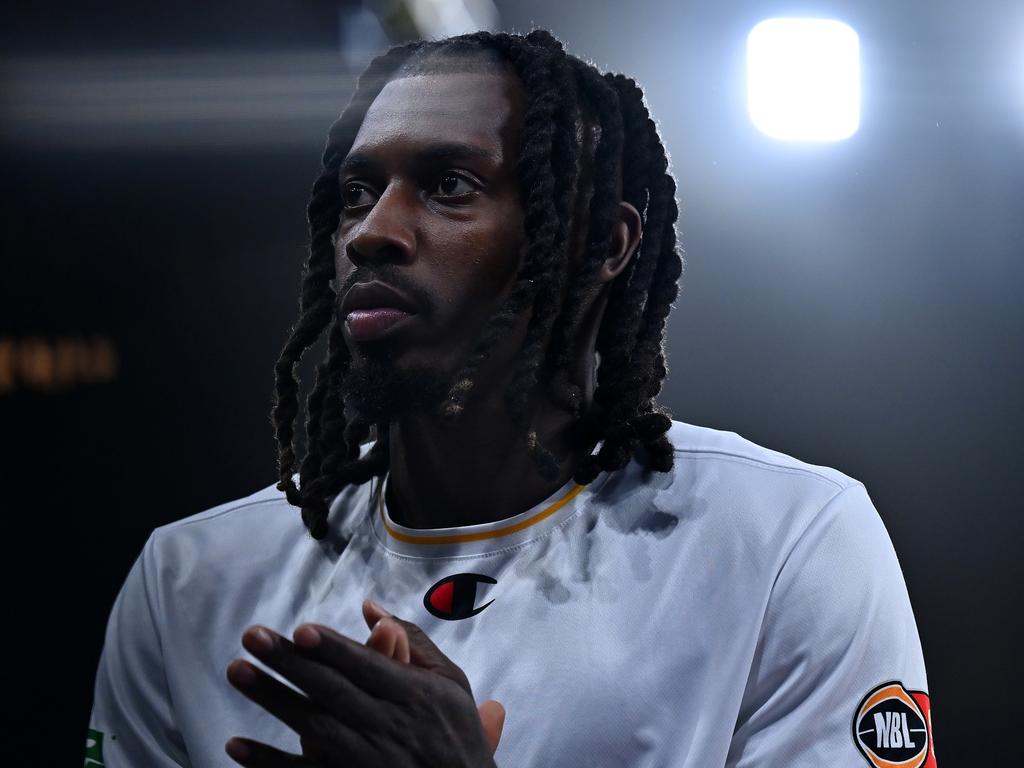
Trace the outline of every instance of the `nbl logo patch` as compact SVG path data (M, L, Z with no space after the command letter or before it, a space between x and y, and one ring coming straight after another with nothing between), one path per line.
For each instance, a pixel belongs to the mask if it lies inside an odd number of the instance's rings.
M856 709L853 721L853 735L855 743L870 765L876 768L936 768L931 729L930 705L928 694L922 691L909 691L898 681L890 681L877 686L866 694Z

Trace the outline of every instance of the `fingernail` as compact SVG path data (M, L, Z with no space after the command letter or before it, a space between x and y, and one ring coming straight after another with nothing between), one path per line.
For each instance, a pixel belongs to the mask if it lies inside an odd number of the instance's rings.
M256 628L250 632L245 636L249 639L250 650L259 653L267 653L271 651L274 645L273 637L264 628Z
M372 600L368 600L369 604L377 611L389 617L393 615L381 606Z
M319 632L311 626L302 626L296 630L293 636L296 644L303 647L312 648L319 646L322 638Z
M237 683L246 686L252 685L256 679L256 675L254 669L246 663L236 662L232 667L232 675Z

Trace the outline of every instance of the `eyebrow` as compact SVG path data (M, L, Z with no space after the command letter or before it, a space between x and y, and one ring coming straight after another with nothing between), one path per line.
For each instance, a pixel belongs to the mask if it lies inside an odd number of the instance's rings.
M482 161L493 166L499 165L499 159L492 151L473 145L455 142L432 144L416 151L412 162L422 165L434 165L444 162L471 160ZM382 163L371 155L357 152L348 155L339 167L339 175L368 173L381 170Z

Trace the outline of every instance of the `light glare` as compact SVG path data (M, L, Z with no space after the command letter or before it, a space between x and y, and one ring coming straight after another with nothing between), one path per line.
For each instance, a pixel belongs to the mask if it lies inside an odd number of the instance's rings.
M858 130L860 116L860 68L858 35L850 26L837 20L817 19L774 18L760 22L749 33L747 45L748 110L754 125L765 134L775 139L795 141L835 141L849 138Z

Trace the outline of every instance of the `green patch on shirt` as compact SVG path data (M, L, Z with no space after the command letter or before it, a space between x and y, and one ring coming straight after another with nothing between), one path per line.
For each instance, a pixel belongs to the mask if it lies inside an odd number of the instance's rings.
M87 736L84 768L103 768L104 765L102 752L103 738L104 734L100 731L89 728Z

